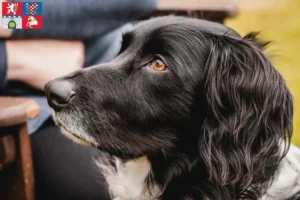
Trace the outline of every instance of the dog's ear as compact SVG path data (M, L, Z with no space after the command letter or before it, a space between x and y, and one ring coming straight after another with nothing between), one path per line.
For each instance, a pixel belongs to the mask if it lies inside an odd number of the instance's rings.
M263 184L270 179L276 170L281 159L286 153L288 149L292 132L292 122L293 108L292 97L282 78L263 53L261 49L264 45L255 40L255 34L250 34L245 38L235 39L224 36L211 36L211 50L205 68L203 87L205 104L204 119L198 144L201 157L207 169L211 181L220 186L229 187L239 194L248 192L249 195L254 195L255 188L255 184L260 184L260 190Z

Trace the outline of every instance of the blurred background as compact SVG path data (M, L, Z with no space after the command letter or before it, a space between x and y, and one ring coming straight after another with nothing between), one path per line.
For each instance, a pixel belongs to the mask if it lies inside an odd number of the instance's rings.
M225 24L239 32L242 36L252 31L257 31L261 32L261 38L265 40L273 41L266 52L271 58L275 67L277 68L284 78L294 97L294 133L292 142L298 146L300 146L300 67L300 19L300 0L232 0L239 8L239 13L236 17L227 19Z

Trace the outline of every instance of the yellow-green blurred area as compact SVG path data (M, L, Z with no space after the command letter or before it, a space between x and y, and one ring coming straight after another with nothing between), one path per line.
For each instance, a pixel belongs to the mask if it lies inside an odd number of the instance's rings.
M232 0L240 7L240 12L238 16L226 21L226 25L234 29L244 36L247 33L253 31L258 31L261 33L260 38L273 41L269 48L266 52L270 57L274 65L282 75L286 81L288 86L294 97L294 129L292 142L300 147L300 0Z

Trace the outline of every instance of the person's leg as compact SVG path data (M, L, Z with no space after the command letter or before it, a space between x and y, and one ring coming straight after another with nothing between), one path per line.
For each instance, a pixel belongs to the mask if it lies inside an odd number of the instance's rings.
M95 158L100 157L102 153L97 150L92 148L79 145L68 139L60 133L58 128L49 120L39 131L30 136L33 156L35 177L36 199L40 200L104 200L109 199L109 197L106 184L100 170L95 163Z

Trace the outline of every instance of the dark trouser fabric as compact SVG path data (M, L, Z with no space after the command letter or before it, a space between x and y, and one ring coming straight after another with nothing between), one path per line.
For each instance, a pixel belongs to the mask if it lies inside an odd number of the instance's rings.
M39 131L30 136L31 140L33 158L34 166L35 180L36 200L105 200L110 199L107 190L107 186L103 176L95 163L96 158L101 159L101 152L92 148L79 145L68 139L60 133L59 130L50 119L45 125L41 127Z

